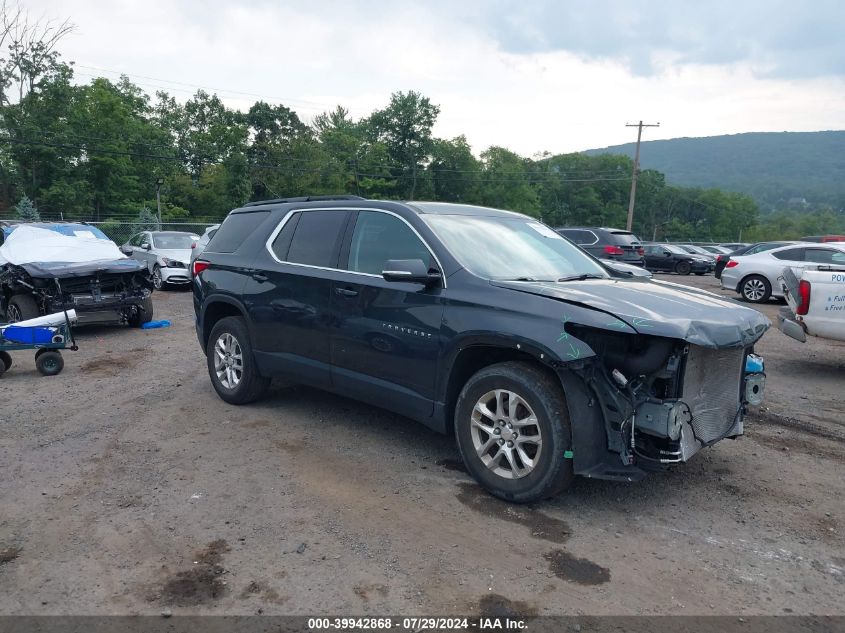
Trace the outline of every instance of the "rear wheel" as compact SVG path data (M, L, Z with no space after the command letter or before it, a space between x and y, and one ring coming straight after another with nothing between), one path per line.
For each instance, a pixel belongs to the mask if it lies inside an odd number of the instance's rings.
M10 323L28 320L40 316L40 312L37 304L35 300L32 296L24 294L15 294L10 300L6 312L7 321Z
M41 374L45 376L51 376L59 374L62 370L64 366L64 362L60 352L51 350L49 351L44 351L36 356L36 367Z
M206 351L208 372L213 386L223 400L232 404L245 404L260 399L265 393L270 384L270 379L260 375L254 360L247 328L241 317L226 317L216 323L209 338Z
M769 299L772 291L770 282L764 277L757 275L753 275L744 279L740 285L740 294L746 301L754 303L763 303Z
M461 392L455 410L455 424L458 446L469 472L492 494L508 501L526 503L553 496L569 486L574 478L572 461L564 455L571 447L571 436L568 412L561 386L557 380L532 364L521 362L504 362L482 369L468 380Z
M690 263L685 261L681 261L676 264L674 268L675 272L681 275L689 275L691 271L691 267Z

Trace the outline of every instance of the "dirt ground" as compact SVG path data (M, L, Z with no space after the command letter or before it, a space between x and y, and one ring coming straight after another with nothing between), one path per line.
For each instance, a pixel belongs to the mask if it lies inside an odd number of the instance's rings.
M276 386L267 401L241 408L225 405L212 390L194 333L190 293L162 292L155 294L156 315L174 323L166 330L79 329L80 351L65 353L65 372L54 378L40 378L29 353L14 353L15 364L0 383L0 614L157 614L161 613L292 614L476 614L502 607L529 614L845 614L845 344L812 340L803 345L772 329L758 345L768 370L767 403L748 420L746 437L705 450L690 464L631 485L582 479L557 499L528 507L507 505L488 496L463 472L454 443L402 417L308 388ZM719 291L716 279L659 276ZM762 309L773 321L779 305L773 302Z

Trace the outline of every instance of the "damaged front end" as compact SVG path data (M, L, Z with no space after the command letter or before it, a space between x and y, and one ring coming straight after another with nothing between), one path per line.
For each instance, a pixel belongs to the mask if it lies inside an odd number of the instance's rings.
M589 279L568 284L495 282L499 286L556 301L542 306L544 314L560 316L564 329L551 346L559 356L554 365L566 394L572 437L574 472L584 476L627 481L643 478L647 470L658 470L688 460L703 448L743 434L743 417L747 406L760 404L766 381L762 360L753 353L755 344L772 324L759 312L710 293L662 281Z
M578 376L587 388L589 397L581 404L594 411L603 428L606 451L604 455L588 451L575 463L576 471L588 476L631 480L640 478L645 471L665 468L669 465L687 461L700 450L726 438L735 438L743 433L743 416L747 405L760 403L765 385L762 360L753 353L753 347L708 348L681 340L649 335L616 333L573 325L570 332L593 349L596 355L581 363L571 364L564 370ZM577 437L589 432L573 417L573 445L598 446L597 441Z
M150 310L149 301L153 286L149 273L144 265L134 260L127 259L108 262L8 264L0 267L0 287L2 293L0 309L5 313L9 301L14 295L25 294L33 298L41 315L73 309L77 311L79 324L124 324L138 322L145 310Z

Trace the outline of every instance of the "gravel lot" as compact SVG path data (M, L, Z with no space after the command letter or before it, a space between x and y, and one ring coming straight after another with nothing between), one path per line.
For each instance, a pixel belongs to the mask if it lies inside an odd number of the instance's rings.
M345 399L306 388L277 385L265 402L241 408L225 405L212 391L194 332L190 293L162 292L155 294L156 316L174 321L170 329L145 331L116 328L79 329L80 351L65 353L66 368L58 378L40 378L29 353L14 353L15 364L0 384L0 614L157 614L163 612L249 614L477 614L503 608L531 614L845 614L845 401L845 344L813 340L803 345L772 329L757 346L768 362L767 403L748 422L746 437L707 449L688 465L633 485L585 480L555 500L529 507L507 505L488 496L462 471L453 442L403 418ZM719 291L715 278L658 277ZM773 302L762 309L773 321L779 305Z

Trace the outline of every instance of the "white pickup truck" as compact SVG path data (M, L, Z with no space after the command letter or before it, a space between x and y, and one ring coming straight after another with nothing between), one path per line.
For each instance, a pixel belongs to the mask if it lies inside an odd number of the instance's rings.
M797 271L800 277L793 268L785 268L779 280L788 305L781 308L778 318L778 328L785 334L801 342L806 342L807 335L836 340L845 341L845 266L820 266Z

